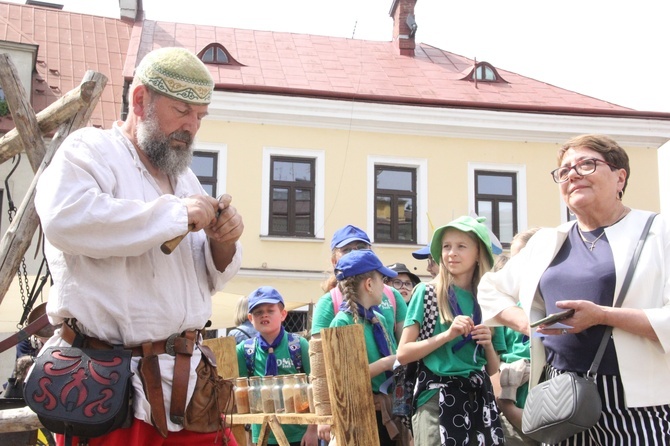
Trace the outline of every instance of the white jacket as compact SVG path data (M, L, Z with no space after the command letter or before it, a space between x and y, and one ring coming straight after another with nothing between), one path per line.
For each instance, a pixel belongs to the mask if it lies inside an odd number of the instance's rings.
M640 407L670 404L670 387L666 384L670 376L670 285L670 229L662 216L658 214L651 228L622 307L643 309L659 340L655 342L615 327L612 334L614 340L627 407ZM478 288L478 300L481 306L485 323L492 325L500 325L492 319L503 310L520 302L530 320L537 320L545 315L544 303L539 293L539 280L563 244L574 222L568 222L554 229L543 229L537 232L522 251L510 260L503 269L495 273L487 273L482 279ZM619 222L605 230L613 255L616 274L615 299L619 294L620 290L642 230L651 212L634 210ZM544 347L539 337L531 337L531 387L537 383L546 360Z

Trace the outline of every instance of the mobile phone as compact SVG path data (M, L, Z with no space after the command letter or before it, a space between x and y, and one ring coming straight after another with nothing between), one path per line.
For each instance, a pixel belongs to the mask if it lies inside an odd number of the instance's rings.
M544 318L534 322L529 325L534 328L540 325L549 325L571 317L575 311L574 309L569 309L557 313L551 314Z

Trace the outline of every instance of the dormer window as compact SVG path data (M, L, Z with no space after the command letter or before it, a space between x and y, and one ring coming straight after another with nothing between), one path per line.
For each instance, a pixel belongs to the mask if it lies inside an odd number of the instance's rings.
M204 63L223 64L228 64L229 62L228 58L223 48L216 46L211 46L207 48L201 57L201 59Z
M472 75L476 77L477 81L484 81L493 82L497 80L496 74L492 67L484 64L481 64L476 67L475 73Z
M202 49L198 54L198 56L203 63L208 64L228 65L237 66L243 66L238 62L237 62L223 46L217 43L211 43Z
M474 68L461 80L466 80L474 82L499 83L507 83L507 81L502 78L497 71L492 65L487 62L476 62Z

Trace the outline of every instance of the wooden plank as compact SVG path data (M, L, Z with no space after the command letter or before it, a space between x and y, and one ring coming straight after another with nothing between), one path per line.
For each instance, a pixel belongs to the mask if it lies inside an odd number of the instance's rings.
M95 82L91 81L87 81L76 87L40 112L36 116L38 125L42 135L50 134L80 110L89 104L95 87ZM15 127L0 138L0 164L12 158L23 150L23 146L19 136L18 130Z
M332 416L321 416L312 413L308 414L273 414L281 424L303 424L307 425L312 424L320 424L325 425L332 424L333 418ZM236 414L228 415L226 420L227 424L261 424L268 414L264 414Z
M27 406L26 407L11 409L6 409L0 410L0 433L19 432L29 431L39 429L43 427L36 414Z
M362 446L379 445L379 440L367 356L362 325L357 324L348 326L324 329L321 332L329 392L333 415L333 429L338 446Z
M267 446L271 428L269 425L269 415L264 415L263 420L259 434L258 440L255 446Z
M0 85L2 85L6 100L24 149L29 159L32 168L35 173L38 169L46 152L46 145L43 139L38 125L36 116L30 102L30 97L26 92L21 82L17 71L8 54L0 54Z
M217 363L217 373L225 379L231 379L239 376L238 362L237 359L235 337L220 337L206 340L202 343L209 347L215 355ZM232 421L225 420L227 424L231 425L231 429L236 440L240 446L245 446L247 443L247 433L244 428L245 422L241 424L232 424Z
M269 424L272 431L279 446L291 446L283 430L281 425L277 419L276 415L270 415L267 423Z

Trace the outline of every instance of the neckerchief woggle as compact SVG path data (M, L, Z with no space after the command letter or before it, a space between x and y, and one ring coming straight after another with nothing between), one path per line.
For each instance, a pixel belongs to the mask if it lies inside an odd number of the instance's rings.
M464 315L464 314L458 302L453 286L448 287L448 298L450 306L454 315L454 317L460 315ZM482 320L482 315L481 308L473 294L473 313L472 318L475 325L480 325ZM470 341L473 341L471 333L456 343L452 348L452 352L455 353ZM475 364L480 345L476 344L473 356L473 361Z
M276 376L278 373L277 359L275 354L275 350L279 345L283 338L285 333L283 326L281 326L279 334L271 344L268 344L266 340L260 334L257 334L259 345L264 351L268 352L265 369L265 376Z

